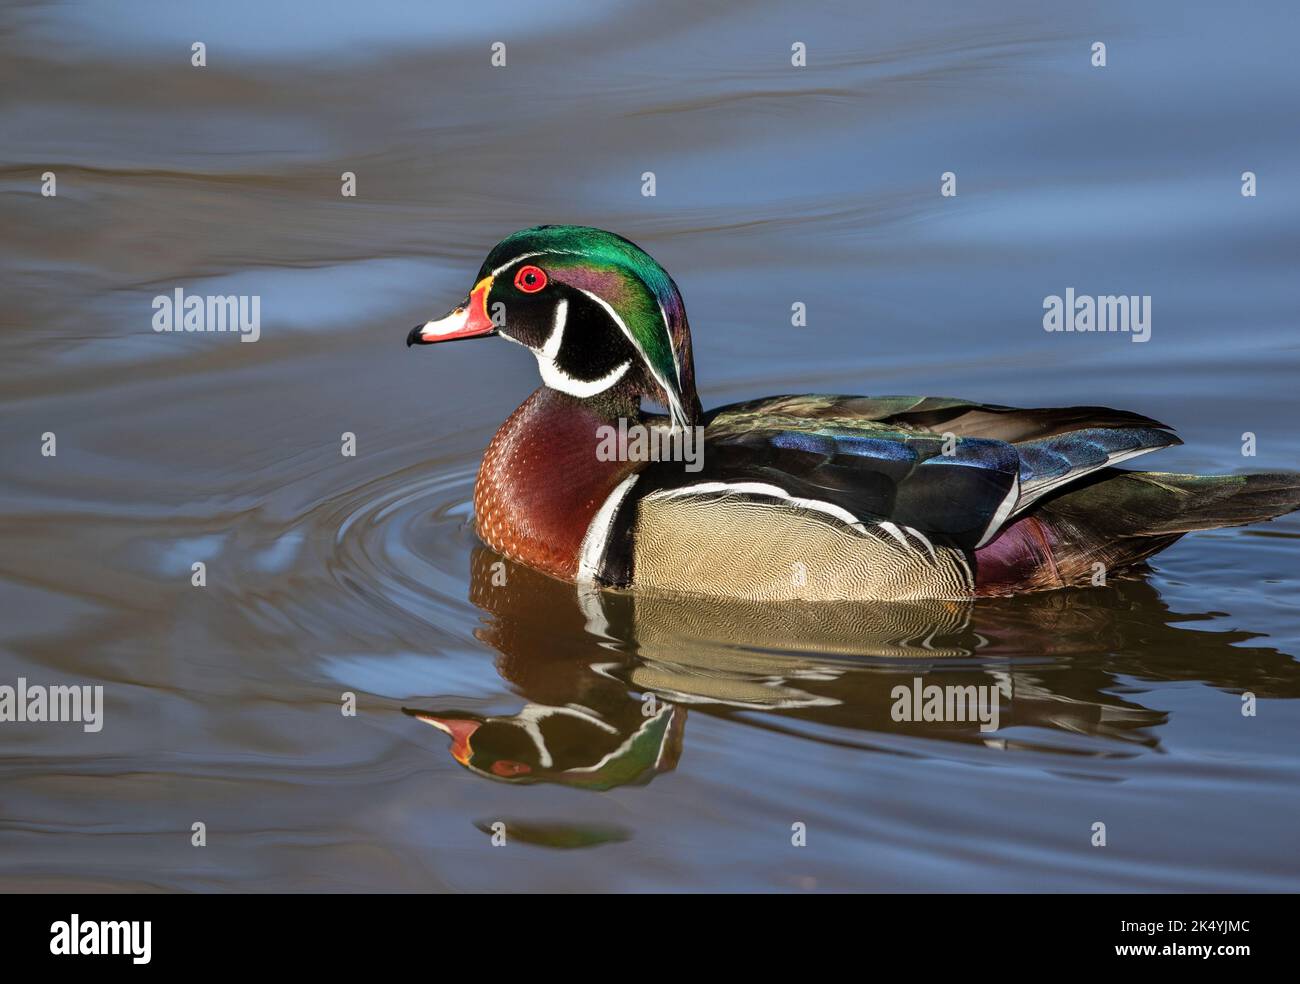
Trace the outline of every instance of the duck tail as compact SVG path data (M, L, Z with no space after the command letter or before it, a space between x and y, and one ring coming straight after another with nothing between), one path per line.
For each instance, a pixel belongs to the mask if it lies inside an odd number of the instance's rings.
M1090 583L1100 569L1114 573L1146 559L1190 532L1250 524L1270 520L1300 509L1300 473L1272 473L1212 476L1105 469L1044 499L976 556L981 569L977 583L979 592L992 594Z
M1285 472L1235 475L1197 475L1168 473L1113 471L1085 487L1069 491L1054 502L1054 512L1096 524L1116 535L1159 536L1250 524L1269 520L1300 509L1300 473Z

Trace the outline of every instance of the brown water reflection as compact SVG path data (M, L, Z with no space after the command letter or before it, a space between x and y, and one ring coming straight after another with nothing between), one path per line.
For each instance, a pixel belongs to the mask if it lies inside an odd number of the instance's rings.
M473 554L470 600L489 616L475 636L497 650L496 670L526 704L513 713L485 716L457 710L451 697L412 715L450 734L454 759L481 776L513 782L553 782L600 790L625 783L643 783L678 764L689 714L710 714L780 731L787 716L861 734L835 741L873 749L872 732L892 732L960 742L992 742L998 747L1056 747L1027 738L983 734L977 722L900 721L892 713L894 688L920 677L943 686L994 686L1001 695L1000 728L1071 732L1155 748L1168 712L1133 698L1142 693L1120 677L1154 683L1186 680L1263 698L1300 697L1300 664L1271 648L1238 648L1253 637L1247 632L1206 633L1177 624L1199 618L1171 612L1151 585L1136 575L1101 588L978 601L773 606L725 600L579 591L478 547ZM1104 756L1126 754L1121 746L1105 745L1071 753ZM737 716L736 709L781 712L779 717Z

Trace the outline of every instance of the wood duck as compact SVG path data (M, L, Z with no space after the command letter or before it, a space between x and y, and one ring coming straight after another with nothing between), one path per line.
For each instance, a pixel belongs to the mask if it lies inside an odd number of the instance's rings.
M784 394L703 411L696 392L690 333L682 298L674 281L644 250L620 236L588 226L544 225L516 232L491 249L466 300L443 318L411 329L407 345L498 335L535 353L543 383L501 426L486 449L473 493L477 534L493 549L517 562L587 588L644 590L768 601L947 599L1010 594L1091 583L1139 563L1188 532L1264 521L1300 508L1300 475L1293 473L1209 476L1119 470L1115 464L1181 442L1167 425L1136 413L1094 406L1024 409L945 398ZM650 446L687 448L692 435L701 440L695 460L647 460L630 445L606 454L619 423L650 435ZM667 408L667 416L642 412L643 397Z
M516 784L547 782L600 791L628 784L643 784L676 766L681 750L685 711L665 701L651 716L645 716L640 702L625 697L619 722L614 724L586 707L529 704L513 715L487 716L465 711L430 712L405 708L404 712L452 737L450 753L457 762L477 775Z

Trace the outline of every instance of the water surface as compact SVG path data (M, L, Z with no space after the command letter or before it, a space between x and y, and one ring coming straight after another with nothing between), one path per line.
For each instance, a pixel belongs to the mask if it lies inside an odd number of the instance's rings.
M491 433L536 384L535 363L517 347L491 343L407 351L406 330L460 300L486 251L509 231L542 221L597 224L636 239L676 277L690 314L705 406L779 392L929 393L1024 405L1109 404L1167 420L1188 443L1147 461L1169 471L1297 468L1295 267L1300 245L1294 8L1282 3L1213 11L1178 4L808 5L475 4L469 13L387 3L313 5L310 17L251 2L207 7L158 2L10 6L0 33L0 209L2 216L0 680L104 685L106 727L7 724L0 728L0 888L11 890L1296 890L1300 786L1300 520L1187 537L1142 572L1097 588L967 605L808 612L609 597L594 610L567 587L498 560L472 534L472 477ZM1043 333L1042 298L1066 291L1153 295L1152 340ZM261 296L262 338L153 333L151 300L174 291ZM997 686L1001 726L893 721L891 688L915 679ZM468 768L450 754L466 721L478 727ZM1242 171L1258 173L1259 197L1240 196ZM957 198L938 195L942 172L957 174ZM339 195L341 172L357 174L357 198ZM490 66L490 43L507 43L507 67ZM808 44L808 68L790 66L793 42ZM39 195L42 172L57 173L57 198ZM1089 65L1095 40L1108 43L1107 68ZM189 65L195 40L207 43L207 67ZM808 326L790 326L792 303L807 304ZM207 564L207 587L190 586L193 562ZM193 822L207 824L207 847L190 846ZM656 172L657 196L640 195L644 171Z

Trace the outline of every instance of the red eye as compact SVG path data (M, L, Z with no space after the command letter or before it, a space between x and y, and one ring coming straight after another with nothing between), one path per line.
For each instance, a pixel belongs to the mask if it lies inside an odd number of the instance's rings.
M503 777L511 777L530 773L532 770L527 764L520 762L508 760L499 760L492 763L491 770L494 774Z
M520 290L526 293L535 293L543 289L547 283L547 274L537 266L527 265L519 269L514 280L514 285Z

